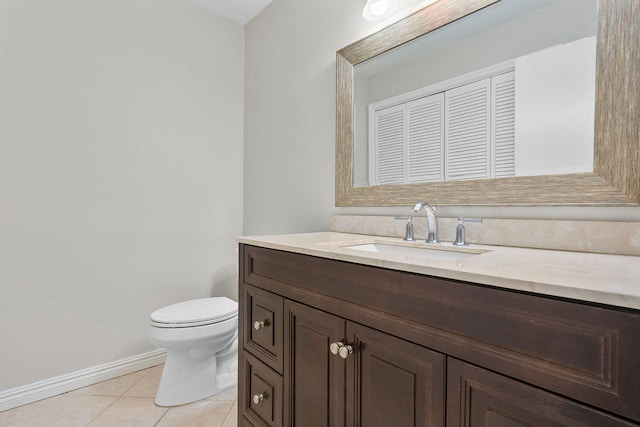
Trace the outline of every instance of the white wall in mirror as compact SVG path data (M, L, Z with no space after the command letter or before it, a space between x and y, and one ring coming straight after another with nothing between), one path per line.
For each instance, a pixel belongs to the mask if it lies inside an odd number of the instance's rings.
M517 132L529 134L523 140L526 147L519 150L519 176L558 173L591 171L593 167L593 111L595 88L595 51L596 1L574 0L543 0L534 2L521 0L506 0L433 32L400 48L420 51L420 55L396 49L355 67L354 157L353 186L369 186L368 162L369 156L368 105L404 93L415 91L430 85L503 62L519 58L521 67L530 69L521 71L523 82L518 84L517 95L523 94L518 106L530 126L520 126ZM544 52L553 46L562 46L586 38L591 38L590 47L585 57L568 62L570 67L565 69L549 67L549 59L553 54ZM545 85L552 94L548 99L560 112L541 109L540 98L531 97L531 92L542 93L534 88L524 88L537 73L546 76L536 86ZM531 152L547 151L544 144L552 146L557 151L562 145L564 154L558 156L555 161L542 168L534 156L528 162L527 157ZM572 79L572 83L580 82L581 87L562 94L549 88L566 88L565 79L577 71L581 71L581 77ZM555 122L556 127L564 123L567 130L560 132L544 128L550 116L555 118L567 116ZM585 130L578 141L570 131L577 129L576 120L580 120L579 128ZM553 134L557 136L536 147L536 140ZM392 64L383 70L380 64L382 59ZM537 101L529 106L524 106L523 99ZM565 49L581 53L583 48ZM533 116L539 122L531 124ZM516 134L517 146L521 142Z
M515 131L517 144L515 146L516 176L526 176L580 172L592 172L593 166L594 118L596 42L595 37L589 37L520 57L515 62L516 98Z

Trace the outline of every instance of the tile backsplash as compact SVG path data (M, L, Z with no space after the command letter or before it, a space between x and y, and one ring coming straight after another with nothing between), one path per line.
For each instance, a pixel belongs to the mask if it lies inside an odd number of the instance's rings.
M466 239L469 243L562 250L599 253L640 256L640 222L578 221L502 219L483 219L482 224L465 223ZM404 237L406 221L396 220L391 216L332 215L330 222L330 231L385 236ZM438 218L439 236L442 241L454 241L457 223L457 218ZM423 240L426 236L426 216L413 216L415 237Z

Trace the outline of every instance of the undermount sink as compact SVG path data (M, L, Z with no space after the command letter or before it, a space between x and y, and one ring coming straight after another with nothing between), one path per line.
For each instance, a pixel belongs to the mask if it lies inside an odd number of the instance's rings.
M343 249L350 249L383 254L395 254L413 256L434 259L461 259L481 254L485 251L457 250L453 248L436 248L420 246L411 246L397 245L382 243L366 243L346 246L342 246Z

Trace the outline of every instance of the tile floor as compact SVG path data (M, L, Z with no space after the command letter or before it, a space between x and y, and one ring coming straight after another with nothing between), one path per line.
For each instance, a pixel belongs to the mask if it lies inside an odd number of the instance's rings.
M77 427L92 426L122 427L126 426L137 427L155 426L160 427L178 427L182 426L199 427L237 427L237 389L233 388L206 399L190 404L169 408L158 407L152 401L164 365L154 367L63 394L6 411L0 413L0 427Z

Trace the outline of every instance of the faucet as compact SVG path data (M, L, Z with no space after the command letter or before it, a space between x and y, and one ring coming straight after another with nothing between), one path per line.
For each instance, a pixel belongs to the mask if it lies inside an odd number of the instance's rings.
M417 213L424 209L427 215L428 235L426 241L428 243L439 243L438 234L438 225L434 207L432 207L425 202L419 202L414 206L413 211Z

